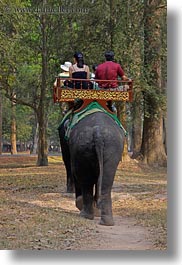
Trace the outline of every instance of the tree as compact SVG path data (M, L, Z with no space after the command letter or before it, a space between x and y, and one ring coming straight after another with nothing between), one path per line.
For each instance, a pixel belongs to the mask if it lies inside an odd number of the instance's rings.
M16 149L16 123L15 102L15 98L16 94L14 93L14 89L11 85L13 84L14 76L15 64L13 58L15 58L15 54L13 52L11 47L13 46L11 42L16 39L16 37L17 29L20 24L18 21L19 17L17 14L10 14L9 11L13 6L14 3L11 2L7 7L7 2L2 0L1 2L0 11L1 15L0 20L1 25L0 34L0 56L1 60L0 73L0 89L7 89L9 96L10 99L12 103L11 107L12 111L11 120L11 152L12 154L16 154L17 150ZM18 0L16 3L17 5L21 5L21 4ZM1 138L0 143L2 140L2 132L0 135ZM16 20L17 24L15 22Z
M16 121L16 94L14 93L12 93L11 108L11 153L12 155L17 154L17 149L16 132L16 126L17 128Z
M41 19L41 23L42 43L42 50L41 54L42 58L42 62L41 85L40 98L37 115L38 119L39 127L38 156L37 165L41 166L45 166L48 165L47 148L46 129L46 122L47 122L45 110L46 86L47 88L47 45L46 38L47 40L46 31L46 16L42 14Z
M16 20L18 15L23 18L23 22L20 27L17 27L13 38L9 35L10 54L7 48L6 52L1 54L3 59L2 75L1 79L2 85L2 89L4 89L7 97L11 100L11 96L14 92L17 96L13 98L13 104L22 104L28 106L34 110L39 124L39 133L38 156L37 165L48 165L46 134L47 124L48 106L51 98L49 92L47 78L47 65L48 61L47 48L47 41L48 37L47 32L48 26L46 23L46 17L44 14L38 15L23 13L23 16L17 12L18 14L14 19L15 23L12 19L12 24L17 26L18 22ZM15 141L15 115L13 115L12 124L13 138ZM23 70L31 70L31 74L34 70L38 70L35 75L30 77L28 71L28 74ZM16 11L17 3L13 4L10 10ZM32 24L32 30L31 34L28 33L28 29ZM14 72L16 73L16 77L14 77ZM30 8L30 1L28 5ZM28 76L28 80L25 79ZM6 35L6 28L5 33Z
M164 1L160 1L156 0L152 1L145 0L144 3L144 45L144 70L146 85L144 92L144 113L143 134L141 152L142 152L144 161L150 165L156 165L164 166L166 163L166 156L163 143L163 108L165 107L164 100L164 90L161 84L162 79L161 70L161 52L162 48L161 39L161 18L163 18L166 11Z

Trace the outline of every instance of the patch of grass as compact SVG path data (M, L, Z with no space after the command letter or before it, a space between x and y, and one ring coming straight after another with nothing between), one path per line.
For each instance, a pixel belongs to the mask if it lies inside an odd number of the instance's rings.
M87 236L92 236L92 231L94 234L94 226L91 230L89 227L90 226L89 221L81 218L77 215L73 213L67 213L59 209L53 208L44 207L44 208L26 203L12 202L11 200L11 208L8 210L3 209L6 214L1 216L1 227L0 225L1 234L0 249L29 249L36 250L47 249L62 250L67 249L78 248L79 250L79 246L85 239L85 233L87 233Z
M156 249L167 249L167 182L166 169L162 168L157 170L149 168L138 170L133 171L132 167L128 166L127 171L117 171L116 180L119 184L120 183L123 194L128 194L127 198L120 199L119 201L114 201L113 204L114 213L123 216L131 217L136 219L138 223L144 226L148 227L151 233L151 238L155 245Z
M16 155L10 156L12 155L8 155L4 156L1 156L0 159L0 168L18 168L31 167L36 165L36 162L37 156L31 155L27 155L19 156L21 155Z
M54 164L55 163L59 163L63 161L61 155L59 156L48 156L48 162Z
M80 245L87 241L88 237L92 237L95 233L94 224L88 220L83 219L76 213L64 210L60 205L64 205L64 198L58 194L65 191L66 181L65 170L61 162L59 166L51 164L47 167L32 167L31 170L27 168L2 169L0 177L0 249L33 249L37 250L46 249L62 250L79 249ZM56 191L58 195L56 197Z

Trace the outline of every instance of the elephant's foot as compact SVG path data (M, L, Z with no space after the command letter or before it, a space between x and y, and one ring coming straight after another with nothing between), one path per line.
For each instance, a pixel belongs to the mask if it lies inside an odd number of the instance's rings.
M83 209L80 213L80 216L87 219L93 220L94 218L94 214L85 212Z
M76 199L75 203L77 208L81 211L83 208L83 197L82 196L78 196Z
M101 216L101 219L99 223L101 225L109 226L113 226L114 224L113 218L110 216Z

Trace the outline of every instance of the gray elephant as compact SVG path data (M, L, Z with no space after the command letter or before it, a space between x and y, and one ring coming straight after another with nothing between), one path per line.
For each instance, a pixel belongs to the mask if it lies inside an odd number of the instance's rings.
M121 159L124 145L125 132L116 122L115 120L106 113L101 111L90 114L81 120L71 129L69 136L69 140L65 140L65 122L59 128L59 133L63 156L67 172L67 190L73 189L73 178L74 180L76 199L76 206L81 210L80 215L85 218L94 219L94 205L95 203L100 210L101 214L100 224L105 225L114 225L112 210L111 191L118 164Z
M68 121L69 120L65 119L58 128L60 141L61 148L62 152L62 156L63 160L66 170L66 177L67 183L66 185L68 194L69 193L73 193L75 191L75 187L73 177L71 170L71 162L69 146L68 142L65 138L66 128L66 124Z

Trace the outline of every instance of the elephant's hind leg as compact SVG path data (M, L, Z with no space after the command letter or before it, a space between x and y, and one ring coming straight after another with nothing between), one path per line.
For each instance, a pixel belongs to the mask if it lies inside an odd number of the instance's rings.
M101 215L100 224L103 225L109 226L113 226L114 224L112 213L112 206L111 195L109 194L104 194L106 195L101 195L101 200L100 204L101 208Z
M93 186L88 186L90 187L84 187L83 190L83 208L80 213L80 217L81 216L87 219L93 220L94 218L93 200Z

